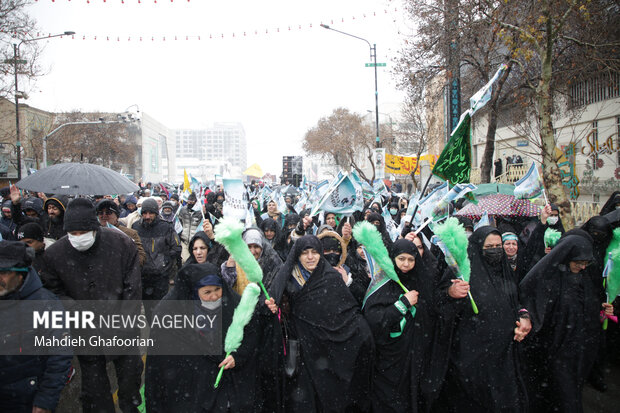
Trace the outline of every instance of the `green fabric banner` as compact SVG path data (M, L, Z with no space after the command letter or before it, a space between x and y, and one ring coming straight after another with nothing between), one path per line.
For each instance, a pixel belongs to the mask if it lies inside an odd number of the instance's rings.
M438 159L432 172L436 176L449 181L452 185L460 183L467 183L470 181L471 163L471 147L470 142L471 120L470 112L468 110L464 115Z

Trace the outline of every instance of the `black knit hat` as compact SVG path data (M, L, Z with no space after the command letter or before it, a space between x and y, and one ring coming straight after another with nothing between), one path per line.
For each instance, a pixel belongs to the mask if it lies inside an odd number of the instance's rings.
M64 220L64 229L66 232L77 231L85 231L96 230L101 226L97 218L95 208L91 202L84 198L76 198L70 202L65 213Z
M141 213L147 212L151 212L157 214L159 213L159 208L158 204L156 200L152 198L148 198L143 201L141 208Z
M20 226L17 235L17 240L28 239L33 239L38 241L43 242L44 236L43 229L39 224L32 222Z
M114 202L108 199L104 199L100 201L99 201L96 206L96 211L98 212L104 209L108 209L113 212L118 216L116 217L120 216L120 210L117 204Z
M14 269L19 268L19 271L27 271L27 267L29 267L32 262L34 255L34 250L23 243L24 242L2 240L0 243L0 269Z

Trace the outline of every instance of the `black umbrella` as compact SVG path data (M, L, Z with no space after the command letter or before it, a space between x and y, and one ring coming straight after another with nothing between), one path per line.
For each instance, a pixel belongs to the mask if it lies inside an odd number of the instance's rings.
M122 175L106 167L85 163L61 163L39 170L17 182L16 186L22 189L31 191L67 195L102 195L128 193L139 190L138 186Z

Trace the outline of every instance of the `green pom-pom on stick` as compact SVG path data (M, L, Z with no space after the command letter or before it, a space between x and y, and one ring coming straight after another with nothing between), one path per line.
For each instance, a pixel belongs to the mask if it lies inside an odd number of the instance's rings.
M603 274L604 278L604 284L606 291L608 302L613 301L620 293L620 227L613 230L613 236L606 251L607 261ZM606 317L603 323L603 329L607 329L608 320Z
M442 224L435 226L434 231L439 240L437 244L441 249L445 256L446 262L459 278L469 283L471 272L471 264L467 253L468 243L467 235L464 228L455 217L450 217ZM479 311L470 291L467 292L471 303L473 312L477 315Z
M368 252L388 277L394 281L403 289L405 293L409 292L399 279L394 269L393 263L389 256L387 249L384 244L380 233L374 225L366 221L363 221L356 224L352 231L354 238L359 242L364 245Z
M545 230L544 237L544 243L546 248L550 247L551 248L555 247L555 246L561 237L562 234L558 231L552 228L548 228Z
M224 217L220 221L214 228L215 240L224 246L246 274L249 281L256 283L260 286L268 301L270 297L262 281L263 277L263 272L260 266L250 251L247 245L242 238L244 227L242 223L234 218Z
M239 303L234 311L232 322L227 331L224 346L226 353L226 357L239 348L243 338L245 326L250 322L256 306L261 290L256 283L249 283L244 290ZM217 388L223 374L224 367L221 367L213 388Z
M443 224L437 225L433 228L434 233L439 237L449 251L458 266L459 274L463 279L464 281L469 282L471 271L470 261L467 252L468 244L468 240L466 232L464 228L459 222L457 218L449 217Z

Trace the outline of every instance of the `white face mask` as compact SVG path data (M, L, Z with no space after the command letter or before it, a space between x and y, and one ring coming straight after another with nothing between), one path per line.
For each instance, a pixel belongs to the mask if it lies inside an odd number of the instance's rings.
M220 298L214 301L205 301L201 300L201 306L209 310L214 310L218 309L221 305L221 296Z
M559 217L557 216L551 216L547 218L547 223L550 225L554 225L558 223Z
M77 250L82 252L87 250L91 248L95 241L95 231L90 231L86 233L81 235L77 235L67 234L70 242L73 247Z
M468 239L473 233L474 232L466 231L466 235Z

